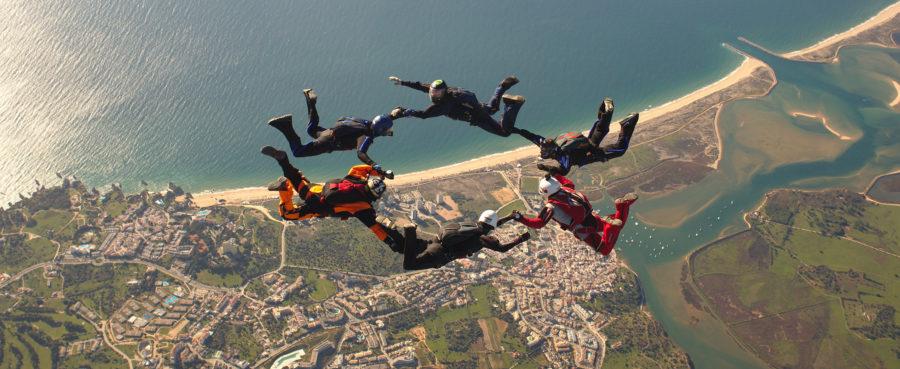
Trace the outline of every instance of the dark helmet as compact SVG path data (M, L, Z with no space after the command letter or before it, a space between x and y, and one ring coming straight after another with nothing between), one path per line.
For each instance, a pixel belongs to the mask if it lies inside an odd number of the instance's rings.
M387 115L379 115L372 119L372 127L373 131L376 136L392 136L393 132L392 130L393 122L391 118Z
M429 96L432 102L436 103L444 99L447 94L448 86L443 80L439 79L432 82L429 88Z
M553 158L556 154L559 147L555 140L547 138L543 141L540 146L540 158L546 159Z

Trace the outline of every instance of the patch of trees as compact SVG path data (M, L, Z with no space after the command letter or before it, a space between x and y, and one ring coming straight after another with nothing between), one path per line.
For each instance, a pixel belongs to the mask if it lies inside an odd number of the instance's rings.
M388 318L385 323L388 332L396 332L405 331L423 323L424 319L423 314L421 314L415 309L409 309Z
M857 329L865 336L870 339L888 338L894 340L900 337L900 326L896 326L894 318L896 313L894 306L884 305L880 305L880 308L872 325Z
M800 268L799 273L810 280L816 285L824 289L830 293L839 294L843 291L839 284L836 272L824 265L819 265L814 267L810 267L804 266Z
M643 299L642 290L635 276L626 270L618 270L619 275L617 281L609 291L602 292L593 299L591 304L594 309L598 310L610 315L619 315L631 311L640 307L643 303Z
M68 191L62 187L52 187L50 188L44 188L34 192L30 198L23 198L17 203L13 205L17 208L22 208L27 209L32 215L40 210L59 209L68 209L71 205Z
M481 330L476 320L472 319L465 319L445 326L446 330L446 337L450 351L459 352L469 352L469 348L475 341L481 337Z
M472 360L468 360L466 361L462 361L456 362L446 363L447 368L450 369L477 369L477 361Z

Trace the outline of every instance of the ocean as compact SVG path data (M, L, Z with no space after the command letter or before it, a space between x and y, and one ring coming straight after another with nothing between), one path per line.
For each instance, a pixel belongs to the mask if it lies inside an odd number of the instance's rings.
M386 76L425 81L439 78L474 91L485 101L503 76L514 73L523 81L510 91L528 97L517 125L548 134L585 128L592 122L598 102L605 96L615 97L619 116L665 102L721 78L740 63L741 58L720 45L742 35L775 50L785 51L800 48L860 23L891 2L886 0L839 1L835 0L683 1L650 0L637 2L603 1L574 1L564 4L542 1L385 1L379 2L291 1L255 3L232 1L214 3L151 1L84 2L4 1L0 5L4 21L0 26L0 203L4 204L35 188L34 180L53 183L57 172L76 175L95 187L121 182L127 190L138 190L142 180L161 190L169 180L194 191L262 185L280 173L258 150L264 144L287 148L282 136L264 124L273 115L294 113L299 127L305 125L306 115L301 89L316 88L324 127L345 114L370 118L399 105L422 108L428 103L424 94L388 83ZM521 137L499 138L466 124L442 118L423 120L409 118L396 121L395 137L379 139L369 152L378 162L398 173L422 170L528 144ZM338 176L358 161L351 151L293 161L314 179Z

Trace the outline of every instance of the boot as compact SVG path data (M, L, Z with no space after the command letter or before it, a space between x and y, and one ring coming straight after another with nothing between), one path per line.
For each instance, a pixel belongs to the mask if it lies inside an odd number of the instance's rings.
M607 97L601 103L598 108L598 119L603 120L603 118L609 116L611 117L614 112L614 103L612 99Z
M317 96L314 90L312 89L304 89L303 92L304 95L306 100L307 106L313 106L315 105L317 100Z
M517 84L519 80L516 76L512 75L507 77L502 81L501 82L499 86L501 89L506 90L512 87Z
M280 131L285 137L291 145L296 145L301 142L300 138L296 133L293 127L292 122L292 115L285 115L283 116L275 117L269 120L268 125Z
M289 181L286 177L282 176L277 179L268 185L267 188L270 191L283 191L288 189L289 187Z
M287 155L286 152L277 149L271 146L265 146L261 148L260 152L264 155L271 157L280 162L287 159Z
M514 95L504 94L502 97L503 102L508 105L510 105L523 104L526 100L524 96L518 95Z
M632 113L621 121L619 123L621 127L621 132L619 138L620 142L624 138L630 139L635 129L639 119L639 113ZM626 148L628 143L625 143Z
M626 204L630 205L630 204L635 202L639 197L637 193L632 192L627 194L622 197L615 199L615 204Z

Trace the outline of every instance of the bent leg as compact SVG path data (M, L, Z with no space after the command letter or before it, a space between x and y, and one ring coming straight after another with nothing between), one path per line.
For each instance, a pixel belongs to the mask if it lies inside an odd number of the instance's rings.
M477 118L478 119L473 119L473 124L484 130L488 132L502 137L506 137L510 136L510 132L503 130L501 124L488 115L484 115Z
M508 76L503 79L498 85L494 92L491 99L488 104L485 104L485 106L489 111L491 115L495 114L499 109L501 97L505 94L507 90L519 82L518 78L514 76Z
M523 104L524 103L515 103L511 104L507 103L504 108L504 113L500 120L500 124L503 130L507 132L513 132L515 125L517 115Z
M621 129L617 141L613 144L604 146L600 148L602 152L601 154L607 159L615 158L624 155L628 148L630 143L630 141L640 116L636 113L630 115L621 121L620 120Z
M292 115L284 115L286 116L277 117L270 120L268 124L282 133L288 142L292 152L296 156L297 149L302 146L302 141L295 131L292 124Z
M602 236L602 247L600 251L605 255L611 252L617 241L619 234L627 222L630 207L634 200L630 200L619 202L615 203L616 213L608 215L614 219L618 219L622 221L622 225L617 227L606 223L604 225Z
M300 207L296 207L293 201L294 190L306 192L306 185L305 181L297 182L301 185L295 185L289 178L288 185L285 189L279 191L279 215L286 220L304 220L313 218L320 215L309 205L309 202Z
M598 147L602 141L609 132L609 128L614 111L614 105L612 99L606 97L600 104L598 111L598 117L591 129L588 135L589 140L594 147Z
M318 138L319 133L325 129L319 127L320 121L316 106L317 97L315 93L312 89L303 90L307 106L309 120L306 131L308 135L314 139Z
M434 269L439 268L452 261L446 256L440 243L426 243L418 239L415 235L415 228L412 229L412 237L410 237L409 228L405 230L404 267L405 270L413 270Z
M571 167L564 165L559 161L555 159L549 158L551 159L542 159L537 162L537 167L541 170L546 172L552 175L568 175L569 171Z
M333 136L328 132L321 132L317 139L305 145L300 146L295 149L292 145L293 156L297 157L309 157L331 152L333 148L332 140Z

